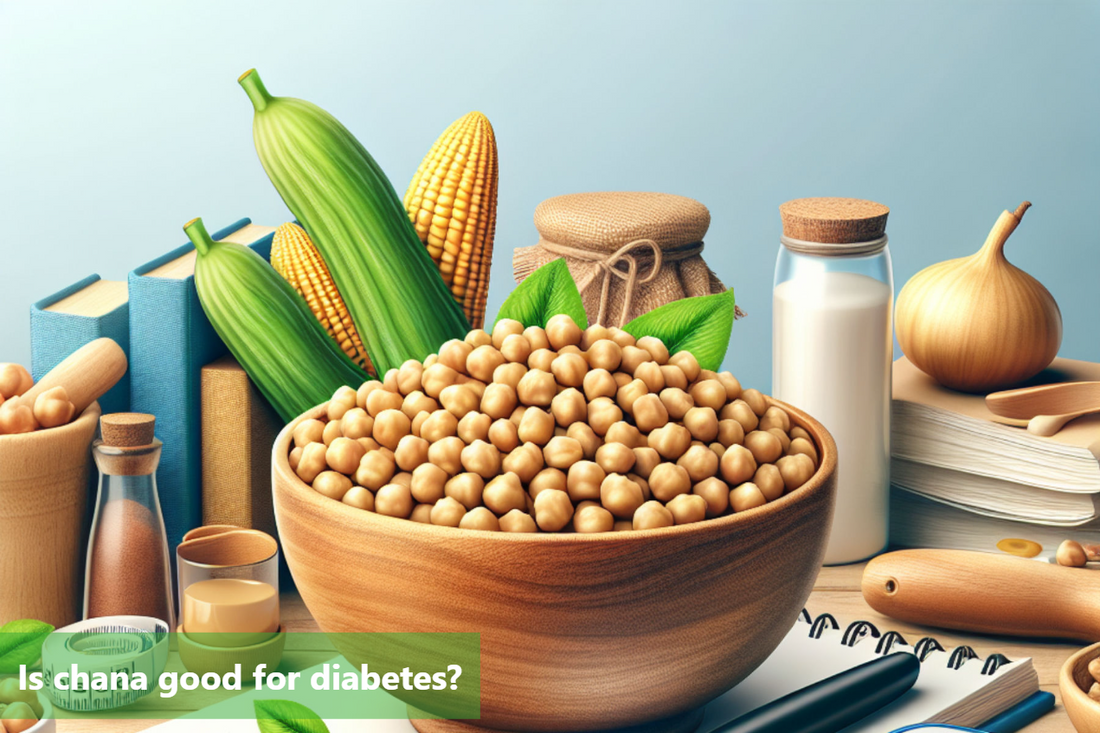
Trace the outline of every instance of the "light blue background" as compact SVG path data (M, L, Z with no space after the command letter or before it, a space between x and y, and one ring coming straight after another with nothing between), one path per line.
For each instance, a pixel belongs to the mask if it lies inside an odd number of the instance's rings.
M1066 324L1062 355L1100 361L1100 232L1100 3L1094 2L520 2L52 2L0 1L0 360L29 361L28 304L94 271L110 280L184 242L180 225L199 214L215 229L241 216L276 225L289 216L258 162L250 140L251 108L235 78L255 65L274 94L307 98L335 114L371 150L402 194L424 152L449 122L474 108L487 113L499 136L501 194L489 311L493 315L511 288L511 249L536 242L532 211L547 196L586 190L658 190L698 198L713 212L705 257L751 315L736 324L726 364L749 386L770 384L770 289L780 226L777 205L790 198L821 195L864 197L887 203L897 288L924 265L976 251L1000 212L1029 198L1035 205L1007 247L1008 258L1040 279L1059 300Z

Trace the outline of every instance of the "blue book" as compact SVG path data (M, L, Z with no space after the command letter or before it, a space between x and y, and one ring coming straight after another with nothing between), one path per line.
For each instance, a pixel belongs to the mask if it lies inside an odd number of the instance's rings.
M129 358L129 311L127 282L102 280L98 275L94 274L32 305L30 315L32 358L31 371L36 382L77 349L98 338L107 337L117 342ZM128 371L113 389L98 400L104 414L129 411L130 401L130 379Z
M228 352L201 308L194 281L195 251L190 242L134 270L129 276L130 318L131 410L151 414L156 417L156 434L164 446L157 474L158 490L171 553L187 531L202 524L201 403L201 368ZM247 218L213 234L215 239L245 244L269 260L274 228L254 225Z

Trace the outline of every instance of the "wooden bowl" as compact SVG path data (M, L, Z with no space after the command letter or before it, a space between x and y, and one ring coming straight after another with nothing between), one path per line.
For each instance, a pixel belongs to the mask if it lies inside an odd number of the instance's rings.
M1062 704L1075 728L1079 733L1100 733L1100 702L1092 700L1086 693L1094 681L1087 668L1089 662L1100 655L1100 642L1085 648L1075 653L1065 662L1060 671L1059 684Z
M0 625L16 619L30 618L42 620L59 628L81 619L88 495L94 466L89 449L96 433L100 416L99 403L92 403L79 417L67 425L23 434L0 436Z
M283 428L273 448L273 488L276 519L285 556L306 605L324 632L479 632L481 645L481 716L476 726L446 720L413 720L419 731L591 731L650 725L635 730L687 731L698 725L698 709L749 675L774 649L796 620L819 571L830 526L835 493L836 445L822 425L801 411L772 399L814 437L822 463L806 485L760 508L697 523L655 530L593 534L505 533L472 531L413 522L352 508L316 493L290 470L288 456L292 432L302 420L322 416L325 406L317 407Z

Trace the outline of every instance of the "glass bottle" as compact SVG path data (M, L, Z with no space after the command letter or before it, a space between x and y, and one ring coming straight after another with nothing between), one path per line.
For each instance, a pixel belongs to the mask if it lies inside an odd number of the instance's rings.
M883 550L888 542L891 382L893 349L892 326L893 280L885 227L887 208L870 202L847 199L803 199L783 204L784 233L776 265L773 295L773 395L807 412L828 428L838 447L837 497L825 564L839 564L861 561Z
M85 618L119 615L146 616L162 620L175 630L175 611L167 537L156 486L155 474L160 458L162 443L153 436L154 416L122 413L103 416L101 423L103 438L93 443L93 455L101 474L96 507L88 546L84 611Z

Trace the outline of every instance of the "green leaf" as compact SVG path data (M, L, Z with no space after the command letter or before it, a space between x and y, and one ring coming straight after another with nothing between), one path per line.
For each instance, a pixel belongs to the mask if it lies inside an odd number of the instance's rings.
M560 314L569 315L583 331L588 325L583 302L564 259L556 259L539 268L520 283L502 305L497 316L498 323L501 319L515 319L526 327L537 326L545 328L551 317Z
M19 672L20 665L33 666L40 660L42 645L49 634L54 631L54 626L41 621L25 619L12 621L0 627L0 674L15 674Z
M296 702L285 700L259 700L254 702L258 726L261 733L329 733L329 729L317 714L308 708Z
M636 337L653 336L662 340L671 355L682 350L693 354L702 368L717 371L720 367L728 347L734 318L735 304L733 288L721 293L707 296L691 297L674 301L651 311L629 322L622 328Z

